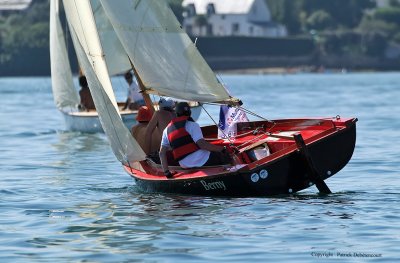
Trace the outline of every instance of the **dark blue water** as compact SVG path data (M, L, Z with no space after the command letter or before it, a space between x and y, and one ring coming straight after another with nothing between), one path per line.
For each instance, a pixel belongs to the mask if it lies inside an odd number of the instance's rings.
M353 158L343 170L326 182L334 193L328 196L319 196L314 186L295 195L266 198L215 198L141 193L135 186L133 181L123 170L113 155L104 135L64 132L63 120L53 103L49 78L0 78L0 255L0 262L247 262L317 262L321 261L360 262L397 262L400 258L400 152L399 148L400 138L400 73L354 73L350 74L330 74L222 76L234 96L240 97L248 108L270 119L311 116L354 116L359 118L356 149ZM199 122L206 124L212 123L203 113ZM217 116L218 109L206 107L212 115Z

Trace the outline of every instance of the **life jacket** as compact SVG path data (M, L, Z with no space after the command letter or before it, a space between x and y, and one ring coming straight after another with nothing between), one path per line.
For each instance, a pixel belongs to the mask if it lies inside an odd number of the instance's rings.
M198 150L199 148L185 128L186 121L194 121L190 117L186 116L181 116L171 120L167 127L167 133L168 139L172 148L173 157L177 161L181 160L190 154Z

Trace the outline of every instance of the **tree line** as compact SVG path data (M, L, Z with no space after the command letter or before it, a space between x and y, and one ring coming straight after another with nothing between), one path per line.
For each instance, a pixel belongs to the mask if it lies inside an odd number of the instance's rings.
M309 35L317 41L323 52L340 55L351 53L363 54L369 56L383 56L388 44L400 44L400 5L398 0L389 0L387 6L378 8L376 0L278 0L265 0L269 5L273 18L287 27L290 35Z

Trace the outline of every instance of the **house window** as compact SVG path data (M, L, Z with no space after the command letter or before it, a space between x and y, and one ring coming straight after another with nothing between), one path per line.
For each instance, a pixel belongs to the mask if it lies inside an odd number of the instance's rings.
M249 34L252 35L253 35L254 31L254 29L251 25L249 28Z
M194 4L189 4L186 8L186 13L187 17L192 17L196 15L196 9Z
M238 33L239 33L239 24L237 23L233 23L232 26L232 34L234 35Z
M215 7L213 3L209 3L207 6L207 15L210 16L214 14L215 14Z

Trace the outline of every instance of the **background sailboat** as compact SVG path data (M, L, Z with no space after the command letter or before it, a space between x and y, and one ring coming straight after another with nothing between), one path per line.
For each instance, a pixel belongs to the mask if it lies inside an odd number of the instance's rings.
M97 111L93 110L86 111L84 110L79 110L78 106L80 102L79 96L74 84L66 46L65 37L60 20L60 8L58 0L52 0L50 10L50 49L53 95L57 107L63 115L67 130L87 132L99 132L103 131L98 115ZM106 15L99 1L92 1L91 3L96 29L101 40L102 51L107 58L106 65L110 76L122 75L126 72L132 69L129 59ZM117 104L122 119L126 126L129 128L136 123L135 118L138 110L123 109L124 101ZM194 111L197 119L200 114L201 108L197 107ZM115 101L115 93L110 91L110 97ZM78 61L82 60L78 57Z
M115 155L129 173L144 190L209 195L252 196L295 192L315 184L321 192L330 192L323 180L338 172L350 160L355 144L355 118L296 119L271 121L243 122L238 130L236 141L217 139L217 125L203 128L204 136L217 144L233 146L237 149L233 163L227 166L203 167L193 169L171 168L178 173L171 180L164 177L162 169L157 161L147 158L142 150L123 124L114 99L107 62L107 55L103 52L101 36L97 30L93 10L95 0L63 0L71 30L73 42L83 69L88 79L101 122ZM136 71L143 86L145 93L210 103L238 105L240 100L232 97L216 77L181 27L166 3L158 0L136 1L121 0L117 1L100 0L101 5L125 51ZM263 144L268 144L271 154L252 159L250 153ZM313 156L317 162L312 162Z

